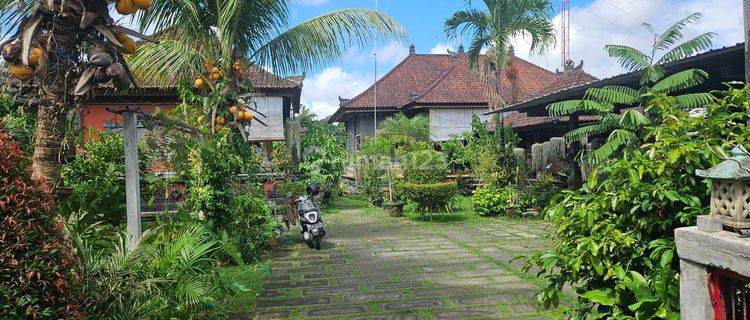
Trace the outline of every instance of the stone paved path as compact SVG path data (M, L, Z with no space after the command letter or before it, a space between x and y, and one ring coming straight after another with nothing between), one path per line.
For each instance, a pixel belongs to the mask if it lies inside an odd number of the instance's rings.
M311 318L344 319L553 319L560 317L556 311L541 311L537 309L534 296L538 287L534 277L520 272L520 262L510 262L518 254L529 254L546 246L540 236L546 232L544 224L535 220L501 221L483 221L427 224L387 217L384 213L346 207L335 214L323 215L330 230L322 249L316 252L300 242L298 234L292 233L283 238L278 248L272 251L269 261L273 269L273 275L267 280L255 311L248 319L306 319Z

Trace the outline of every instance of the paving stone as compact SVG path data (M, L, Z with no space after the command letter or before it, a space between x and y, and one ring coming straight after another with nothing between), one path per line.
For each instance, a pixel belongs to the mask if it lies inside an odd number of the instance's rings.
M513 302L518 300L518 298L512 295L508 294L498 294L496 295L481 296L457 298L453 300L457 303L464 305L493 305L503 303Z
M463 295L472 292L471 289L458 287L459 288L444 288L440 288L419 290L413 290L413 294L418 297L429 297L450 296L454 296Z
M274 300L261 300L256 304L260 308L268 308L290 306L309 305L322 304L326 304L331 302L331 297L305 297L303 298L294 298Z
M308 289L302 289L302 296L319 295L323 295L343 293L353 292L357 292L361 289L357 286L332 286L328 287L324 287Z
M394 292L380 292L382 293L362 294L347 294L343 296L343 302L368 302L378 300L390 300L402 298L402 294Z
M433 312L435 318L440 319L479 319L496 318L500 318L501 316L500 312L495 309L468 309L470 310L450 311L445 311Z
M537 307L533 305L526 304L522 304L520 305L512 305L506 306L514 313L530 313L537 312Z
M307 309L303 311L303 315L310 317L339 316L349 314L363 313L369 310L367 306L336 306L334 307L319 307Z
M378 304L378 307L387 310L411 309L422 308L431 308L443 306L445 304L441 301L405 301L401 302L394 302L382 303Z
M271 319L285 319L290 318L291 314L289 311L265 311L257 313L251 318L254 319L260 320Z
M389 315L367 316L358 316L347 318L350 320L410 320L425 319L425 317L415 312L409 312L408 311Z

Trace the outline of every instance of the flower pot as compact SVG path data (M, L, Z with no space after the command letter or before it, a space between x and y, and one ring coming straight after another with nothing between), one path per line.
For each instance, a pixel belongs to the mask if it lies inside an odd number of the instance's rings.
M402 216L403 208L403 203L398 202L394 202L392 203L384 203L383 208L387 211L389 216L394 217L398 217Z

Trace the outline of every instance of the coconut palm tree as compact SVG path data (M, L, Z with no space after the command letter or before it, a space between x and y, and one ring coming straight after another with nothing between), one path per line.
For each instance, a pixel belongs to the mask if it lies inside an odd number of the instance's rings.
M624 146L638 142L637 131L644 126L651 123L649 117L643 113L654 99L666 97L675 101L676 105L683 109L691 109L704 106L714 99L710 93L692 93L674 94L703 83L709 77L705 71L698 69L687 69L667 76L665 65L710 48L715 33L707 32L685 41L683 32L685 28L702 17L701 13L693 13L678 21L661 34L657 33L652 25L644 23L644 28L652 34L654 41L646 53L627 45L607 45L603 47L610 57L616 58L622 67L628 71L640 73L640 89L635 89L623 86L608 86L588 89L583 99L564 101L551 104L547 107L551 117L575 114L593 114L598 116L598 122L572 130L565 135L566 139L571 142L610 132L606 142L601 147L587 154L586 160L593 164L600 163L613 155ZM617 111L619 106L631 106L622 113Z
M154 0L152 9L139 15L141 30L153 30L161 43L143 46L130 60L131 66L137 74L161 84L169 84L176 80L200 76L206 63L225 67L230 72L237 71L227 66L239 59L242 65L252 64L272 70L278 74L295 74L319 68L340 59L352 45L364 46L385 39L403 39L405 30L388 16L378 11L366 9L345 9L324 14L294 26L290 26L287 0L260 0L250 1L234 0L220 1L198 0L192 1Z
M471 43L467 52L471 68L482 76L487 86L487 95L490 105L494 109L501 108L504 103L500 95L501 83L501 71L507 66L510 52L512 50L511 41L519 37L529 38L531 42L531 50L540 53L548 46L554 43L554 27L550 20L552 12L552 6L550 0L483 0L486 10L480 10L469 7L454 13L452 17L446 20L444 27L447 36L452 39L456 39L460 36L467 35L471 36ZM483 49L487 49L486 55L482 55ZM467 0L467 5L471 6L471 1Z
M40 178L50 187L56 186L60 176L63 140L66 134L68 113L76 103L80 103L85 96L96 83L112 80L119 87L129 87L133 80L123 60L123 53L127 53L135 42L127 35L153 40L140 34L117 25L109 13L110 1L20 0L0 0L0 24L5 27L2 37L6 40L1 44L3 57L15 81L35 87L39 103L32 168L34 177ZM129 9L134 13L137 9L131 0ZM145 2L141 0L142 9L146 9Z

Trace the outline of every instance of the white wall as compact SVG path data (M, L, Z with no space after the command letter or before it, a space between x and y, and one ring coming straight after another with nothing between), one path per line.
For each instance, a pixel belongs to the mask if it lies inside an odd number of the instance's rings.
M264 117L256 113L255 112L255 117L267 124L267 127L262 125L256 121L252 121L251 130L249 137L249 141L284 140L283 119L283 98L274 96L268 97L263 97L253 97L252 100L255 104L253 107L266 116Z
M452 108L429 108L430 130L430 137L431 141L444 141L449 140L452 134L460 134L463 132L471 131L471 127L472 115L476 113L483 122L488 118L483 114L490 110L486 107L481 108L471 107L454 107Z

